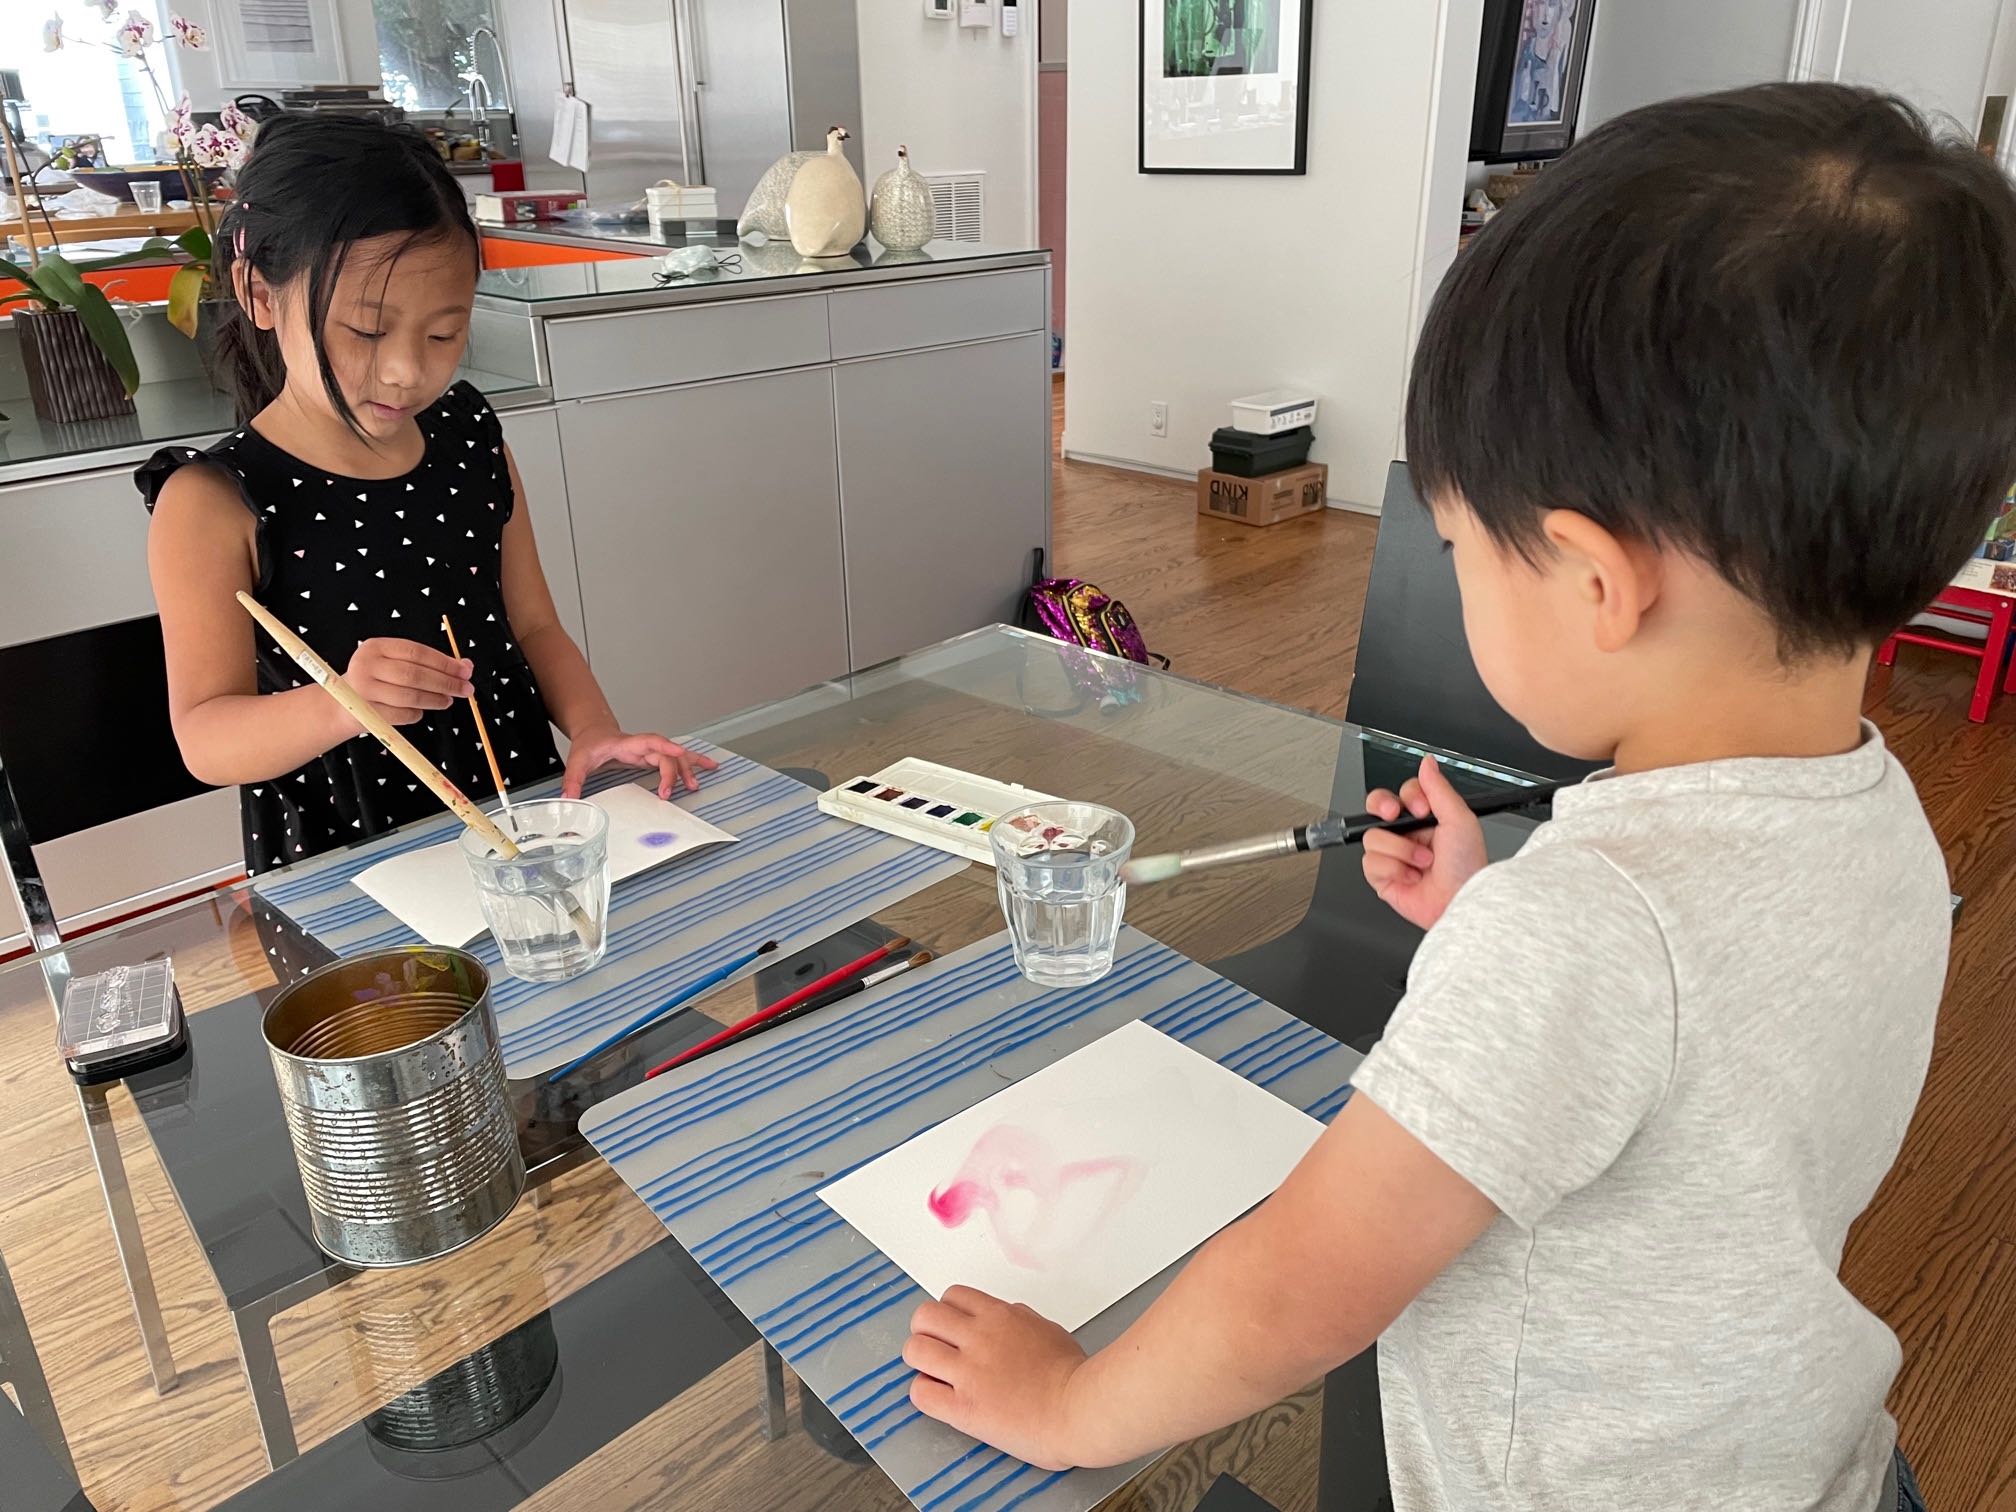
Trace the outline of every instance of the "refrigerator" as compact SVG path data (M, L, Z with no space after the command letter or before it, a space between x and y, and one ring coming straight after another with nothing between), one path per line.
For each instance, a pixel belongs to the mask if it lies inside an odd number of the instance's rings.
M528 189L584 189L593 207L614 207L639 200L647 187L665 179L713 186L723 217L738 216L762 172L788 151L823 149L828 127L843 124L853 135L846 148L860 172L860 92L855 0L498 0L497 15L505 49ZM548 157L557 98L568 91L588 103L591 117L590 167L585 177Z

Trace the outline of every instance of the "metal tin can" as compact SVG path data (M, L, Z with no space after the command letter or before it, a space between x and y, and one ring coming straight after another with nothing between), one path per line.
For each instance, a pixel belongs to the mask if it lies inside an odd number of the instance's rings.
M525 1174L484 967L465 951L416 945L373 952L323 966L281 991L261 1021L318 1243L338 1260L360 1267L394 1267L433 1258L471 1243L507 1216L524 1187Z

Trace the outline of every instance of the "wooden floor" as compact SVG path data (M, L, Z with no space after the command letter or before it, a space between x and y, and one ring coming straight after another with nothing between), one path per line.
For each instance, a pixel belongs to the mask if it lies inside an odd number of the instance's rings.
M1927 1084L1899 1162L1849 1240L1843 1268L1845 1283L1898 1331L1905 1362L1890 1405L1935 1512L2016 1512L2016 696L1999 698L1985 726L1964 718L1976 662L1906 645L1892 669L1876 669L1864 706L1918 786L1964 904L1954 935L1951 973ZM1176 671L1332 715L1343 715L1375 521L1338 511L1261 530L1199 518L1190 484L1062 463L1056 472L1056 555L1060 570L1089 579L1125 601L1152 648L1172 657Z
M1910 647L1871 683L1869 709L1919 784L1966 904L1955 936L1953 973L1926 1092L1899 1165L1849 1242L1845 1280L1899 1331L1906 1359L1892 1405L1938 1512L2016 1511L2016 965L2016 699L2003 699L1986 727L1963 719L1971 663ZM168 1398L153 1396L110 1252L75 1099L47 1071L46 1018L0 1038L0 1165L26 1188L0 1193L0 1244L42 1346L87 1484L100 1508L197 1512L257 1478L261 1459L227 1317L126 1098L114 1102L184 1381ZM1336 716L1343 713L1376 521L1335 511L1262 531L1197 517L1191 485L1060 463L1055 494L1057 567L1121 596L1180 673ZM283 1315L275 1339L304 1449L353 1419L360 1377L391 1370L378 1401L462 1353L454 1317L490 1338L496 1317L518 1321L657 1241L663 1231L627 1191L592 1165L559 1182L541 1206L523 1205L494 1236L446 1262L353 1284ZM792 1437L756 1458L754 1356L744 1353L703 1386L630 1431L618 1448L546 1487L534 1504L557 1511L577 1506L897 1507L901 1500ZM1188 1512L1221 1461L1286 1512L1313 1512L1316 1458L1313 1393L1220 1438L1222 1454L1178 1456L1121 1501L1132 1512ZM414 1358L403 1376L393 1347L409 1330ZM521 1274L507 1258L531 1247L542 1257ZM597 1478L615 1473L628 1483L620 1495ZM96 1212L90 1233L77 1232L76 1215Z

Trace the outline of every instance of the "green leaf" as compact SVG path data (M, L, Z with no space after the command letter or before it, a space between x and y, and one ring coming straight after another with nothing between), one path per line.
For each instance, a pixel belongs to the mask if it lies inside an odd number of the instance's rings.
M197 261L208 264L213 257L213 245L209 234L201 225L189 227L173 243Z
M79 270L60 255L44 254L40 263L31 269L30 276L33 283L49 298L64 306L77 307L85 289L91 287L83 279Z
M130 398L139 385L138 367L125 326L101 290L80 280L78 287L81 292L75 304L87 332L119 376L126 393Z
M21 284L29 295L38 301L46 302L46 298L37 287L28 269L9 260L0 259L0 274Z
M207 281L207 270L199 265L192 264L176 270L170 280L167 302L167 318L171 324L192 341L197 335L198 309Z
M162 237L151 237L135 251L71 263L79 272L98 271L145 261L157 261L178 251L177 245Z

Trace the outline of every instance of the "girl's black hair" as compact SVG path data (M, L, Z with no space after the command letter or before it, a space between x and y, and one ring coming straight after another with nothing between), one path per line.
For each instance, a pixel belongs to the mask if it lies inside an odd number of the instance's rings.
M324 327L334 289L354 242L404 233L407 243L460 235L477 256L478 236L460 187L432 146L415 130L358 117L288 114L261 123L251 155L237 176L236 197L221 221L213 250L213 282L220 291L232 291L216 333L213 359L232 386L241 425L275 400L286 378L276 335L256 326L235 278L240 263L276 290L300 281L324 389L337 412L355 432L360 428L341 394L324 345Z

